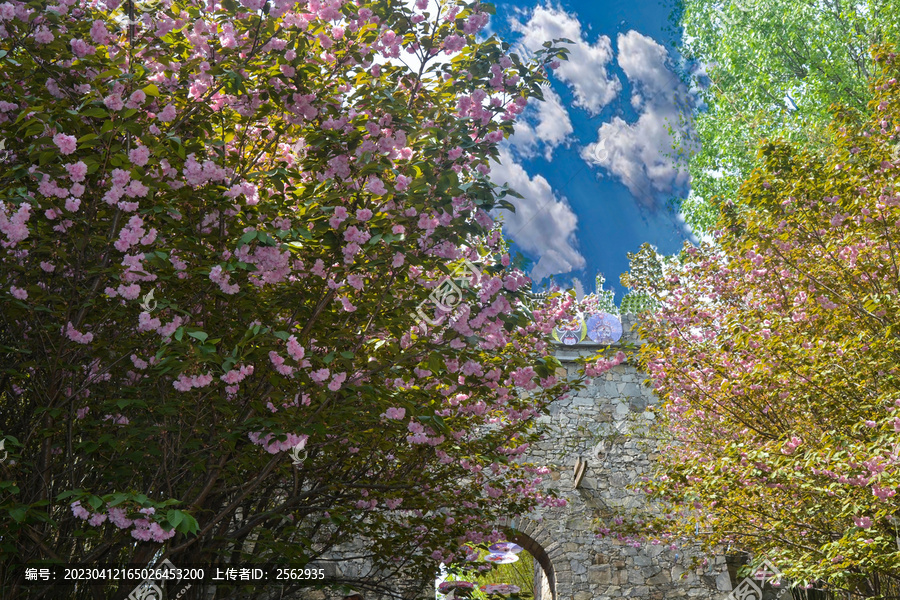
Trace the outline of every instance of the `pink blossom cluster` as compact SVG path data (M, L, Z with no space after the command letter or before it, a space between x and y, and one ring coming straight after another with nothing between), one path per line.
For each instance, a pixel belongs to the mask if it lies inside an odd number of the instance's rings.
M249 439L256 445L263 446L265 450L271 454L275 454L298 447L301 451L305 448L309 435L286 434L286 441L278 441L272 433L264 435L260 432L252 432L248 434Z
M30 217L31 205L28 203L23 203L9 216L6 203L0 201L0 231L7 237L6 241L0 242L0 245L5 248L13 247L18 243L26 239L29 235L29 231L26 224Z
M186 392L194 388L200 388L205 387L213 381L213 375L210 373L199 375L189 376L181 372L173 383L173 387L177 390L182 392Z
M176 533L174 528L167 532L156 522L146 518L132 520L126 517L126 511L120 507L110 507L107 502L107 513L91 513L81 505L80 500L71 504L72 512L76 517L89 522L91 526L101 526L107 519L119 529L126 529L133 526L132 537L141 541L163 542L173 537ZM151 507L138 510L149 517L155 513L155 508Z
M224 271L223 267L220 265L216 265L210 270L209 279L218 285L222 292L231 296L240 290L240 286L235 283L230 283L230 274Z

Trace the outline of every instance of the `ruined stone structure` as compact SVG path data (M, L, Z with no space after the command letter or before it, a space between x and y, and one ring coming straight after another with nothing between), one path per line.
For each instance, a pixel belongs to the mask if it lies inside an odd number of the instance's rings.
M708 566L700 571L691 571L689 549L672 550L663 545L635 548L611 538L597 539L592 521L599 510L616 506L630 507L643 501L642 495L626 490L627 485L650 471L653 457L646 452L642 432L653 416L646 408L657 401L651 388L644 385L646 376L631 365L622 364L593 380L583 389L553 403L549 415L538 419L548 430L547 437L530 449L526 460L548 466L553 470L545 484L568 502L565 507L536 512L531 518L512 519L507 525L522 533L517 540L537 558L536 588L541 591L535 600L614 600L618 598L645 598L649 600L683 598L724 599L728 594L733 584L724 556L707 556ZM560 346L556 354L571 378L576 376L577 365L573 360L580 355L592 356L600 346L593 344L579 344L574 346ZM623 341L639 343L632 318L625 316ZM576 464L584 461L584 472L576 487Z
M552 471L543 484L568 501L565 507L541 510L528 517L511 518L500 524L510 532L509 539L520 544L535 557L536 600L615 600L621 598L723 600L733 588L735 568L729 570L724 556L709 556L705 569L691 570L690 548L671 549L661 545L636 548L611 538L597 538L592 519L605 508L643 502L642 495L626 490L626 485L650 471L653 458L640 438L653 415L645 409L657 401L650 387L645 386L646 376L630 365L623 364L592 380L585 388L551 404L549 416L542 416L538 421L547 427L547 436L530 449L524 460L550 467ZM592 356L600 346L584 343L573 346L559 346L556 354L570 378L576 377L577 365L573 360L580 355ZM623 317L624 342L640 343L631 317ZM433 586L426 586L421 592L408 596L417 600L434 598ZM583 461L583 474L576 486L576 464ZM347 562L345 569L357 569Z

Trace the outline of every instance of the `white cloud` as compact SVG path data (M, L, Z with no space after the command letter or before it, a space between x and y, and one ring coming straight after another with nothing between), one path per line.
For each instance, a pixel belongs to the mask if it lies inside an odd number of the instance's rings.
M567 142L574 130L568 112L562 102L561 98L550 87L543 87L544 102L531 99L525 111L516 122L514 135L509 138L509 142L520 155L529 158L535 155L543 145L543 155L548 161L552 159L553 150L561 144Z
M565 273L586 267L586 260L576 248L577 217L565 199L557 196L548 182L543 176L530 177L521 165L516 163L507 146L500 147L499 163L491 163L491 181L500 186L506 183L513 189L522 195L525 199L509 198L516 208L516 212L500 211L504 219L504 230L524 251L540 257L529 276L537 283L549 275Z
M556 8L537 6L526 24L513 18L511 25L513 30L523 34L518 43L528 51L533 52L542 48L544 42L559 38L566 38L575 42L571 44L560 43L559 47L567 47L570 51L567 61L563 61L554 72L555 76L569 85L575 96L575 105L584 108L593 115L599 113L601 109L615 99L622 87L617 77L608 75L606 66L612 59L613 54L610 37L600 35L592 45L582 31L582 27L576 16L567 13Z
M670 129L683 134L687 131L683 122L689 113L690 96L688 90L668 67L668 54L665 48L651 38L632 31L618 36L618 62L633 86L635 95L639 94L641 111L637 121L629 124L618 116L603 124L598 131L598 141L582 149L582 158L589 163L606 168L627 186L633 195L650 208L656 208L658 198L685 192L689 184L689 176L684 165L674 159L673 140Z

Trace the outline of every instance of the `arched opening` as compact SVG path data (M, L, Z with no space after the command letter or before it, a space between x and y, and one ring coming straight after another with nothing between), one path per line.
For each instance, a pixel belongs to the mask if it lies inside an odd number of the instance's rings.
M515 530L514 525L510 524L502 528L506 534L505 541L517 544L521 549L511 551L517 559L510 562L498 562L492 571L479 574L474 572L464 576L450 575L442 568L442 575L437 579L439 598L449 599L466 598L483 598L482 586L487 586L500 584L511 585L518 589L520 597L530 600L557 600L555 575L549 554L535 539L526 533ZM467 582L468 590L464 595L455 590L455 582L459 581ZM479 550L476 556L480 556L484 561L488 555L486 550Z
M509 531L509 540L523 547L534 559L534 600L557 600L555 576L551 560L544 548L538 542L528 535L520 531Z

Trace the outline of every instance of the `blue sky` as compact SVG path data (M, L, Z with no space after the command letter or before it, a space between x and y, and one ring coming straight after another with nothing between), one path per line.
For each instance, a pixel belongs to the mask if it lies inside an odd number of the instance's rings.
M691 95L672 70L678 59L669 17L673 7L673 0L558 1L496 1L497 12L489 28L524 54L539 47L546 39L563 37L571 40L569 60L553 72L545 103L531 105L511 138L501 146L501 164L493 166L492 179L498 184L508 183L526 198L515 201L517 214L504 213L505 233L533 263L532 278L539 283L551 275L564 286L578 278L590 293L596 273L604 273L607 289L615 289L621 300L620 274L628 270L627 253L636 251L644 241L652 243L664 254L676 253L691 234L666 202L673 197L686 197L690 182L684 169L678 169L670 155L673 151L668 127L683 128L682 120L692 109Z

